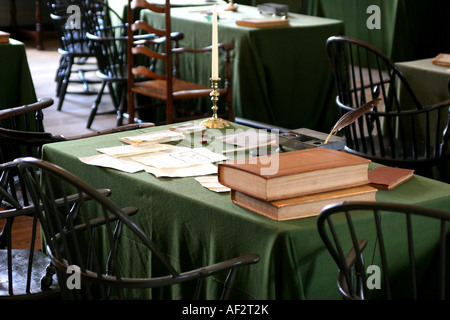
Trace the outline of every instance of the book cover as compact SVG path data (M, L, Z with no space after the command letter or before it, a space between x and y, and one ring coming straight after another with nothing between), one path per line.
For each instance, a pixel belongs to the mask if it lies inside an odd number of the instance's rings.
M289 24L289 19L271 18L257 18L253 19L245 19L237 20L236 23L237 25L242 26L260 28L277 27L288 26Z
M344 201L375 201L375 197L377 189L367 185L363 186L348 188L305 196L291 198L282 200L270 201L266 201L252 197L244 193L234 190L231 191L231 200L238 205L265 216L278 221L288 220L309 217L318 215L325 206L334 203Z
M220 183L231 188L264 200L276 200L353 186L368 184L368 167L370 160L344 152L325 148L313 148L277 154L223 162L218 165L218 178Z
M2 31L0 31L0 43L7 43L9 42L10 34L6 32Z
M414 170L408 169L385 166L378 166L368 172L368 176L370 183L370 185L379 189L387 190L391 190L408 180L414 175Z
M432 60L433 65L434 64L444 66L450 66L450 54L446 54L442 53L438 55Z

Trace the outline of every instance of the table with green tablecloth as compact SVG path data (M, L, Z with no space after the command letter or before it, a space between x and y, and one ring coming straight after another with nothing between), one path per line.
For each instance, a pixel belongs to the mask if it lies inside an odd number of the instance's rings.
M439 104L446 101L450 101L450 92L449 88L450 74L450 67L446 66L436 65L432 63L433 58L428 58L426 59L422 59L396 63L403 75L410 85L414 93L419 101L424 107ZM412 106L414 105L406 91L403 85L401 86L398 93L400 101L403 106ZM448 110L442 109L442 126L446 125ZM450 164L447 160L447 174L450 174ZM446 152L449 154L450 150Z
M302 13L345 21L345 35L370 43L382 51L394 61L403 61L427 58L450 50L450 43L447 38L450 31L450 5L449 1L433 0L429 1L409 0L302 0ZM367 27L367 21L375 12L367 9L374 4L380 9L379 13L380 29L371 29Z
M225 4L217 8L219 12L218 33L219 42L232 42L236 45L232 55L233 71L232 87L233 91L233 106L236 116L287 128L295 128L306 127L321 131L329 131L337 119L337 111L334 105L334 85L330 66L325 51L325 41L331 35L344 33L342 21L295 14L289 14L289 26L276 28L261 28L243 27L236 24L236 20L247 18L262 18L256 7L240 5L237 12L224 12ZM212 9L208 7L184 7L171 9L172 31L180 31L184 33L184 38L180 43L181 47L201 47L211 45L212 23L203 12ZM195 59L185 55L180 67L182 78L210 85L211 68L210 55ZM157 14L143 9L141 17L158 27L163 27L163 18Z
M10 39L9 43L0 43L0 109L8 108L22 105L32 103L37 101L35 90L28 63L25 47L23 43L13 39Z
M57 164L98 188L110 188L112 192L111 198L121 207L132 205L139 207L139 212L132 218L156 243L176 267L187 268L209 264L244 254L255 253L261 256L260 263L238 271L236 287L232 297L236 299L339 299L336 287L336 267L321 241L316 228L316 217L312 217L279 222L245 209L231 202L229 193L216 193L205 188L192 177L176 178L157 178L150 173L140 172L131 174L112 169L88 165L78 159L99 154L95 148L117 146L121 144L118 138L140 133L167 129L168 125L68 142L45 145L43 151L43 159ZM391 191L377 191L376 199L380 201L415 204L439 208L450 208L450 185L418 176L414 176L407 182ZM149 276L151 272L151 260L140 256L139 249L124 233L121 244L122 253L125 257L125 271L132 271L135 276ZM188 134L185 138L189 145L202 146L199 140L206 139L210 150L222 150L220 141L211 137L234 132L209 128L203 135ZM233 123L231 129L249 129ZM428 231L430 240L434 233ZM422 245L432 245L431 240ZM397 222L391 222L394 229Z
M450 78L450 67L448 66L437 65L432 63L433 58L428 58L426 59L422 59L395 63L399 68L410 85L416 96L423 106L430 106L450 99L450 93L448 85ZM402 99L401 94L399 99Z

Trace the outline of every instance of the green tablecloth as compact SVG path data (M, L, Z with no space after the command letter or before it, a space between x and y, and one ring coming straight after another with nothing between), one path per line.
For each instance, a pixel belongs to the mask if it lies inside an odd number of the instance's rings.
M436 65L432 63L433 58L426 59L423 59L397 63L397 65L410 85L418 99L424 106L429 106L450 99L450 93L448 85L450 77L450 67Z
M433 58L429 58L427 59L423 59L397 63L397 65L410 85L420 103L424 106L431 106L446 101L450 101L450 93L448 85L450 78L450 67L436 65L432 63ZM402 85L398 94L400 101L403 106L414 105ZM448 110L443 109L441 114L442 120L442 126L446 126ZM446 167L447 175L450 175L450 161L447 161ZM450 154L450 150L447 150L447 154Z
M238 11L222 14L223 5L218 7L220 17L218 25L219 42L235 42L235 48L233 54L233 106L236 116L272 124L280 127L293 128L307 127L315 130L328 132L337 119L337 111L334 105L335 94L331 69L325 53L325 41L330 35L343 33L343 25L341 21L294 14L290 15L290 26L281 28L250 28L236 25L236 20L243 18L263 18L255 7L240 5ZM201 47L211 45L211 23L199 11L207 9L211 11L211 7L188 7L186 8L172 8L172 31L182 31L186 38L180 42L183 47ZM182 77L208 85L211 74L210 55L197 59L187 57L181 66ZM163 17L143 9L143 19L150 21L157 27L163 27Z
M345 24L345 34L370 43L386 54L394 61L405 61L425 58L437 55L438 53L450 51L450 43L448 39L450 32L450 2L439 0L424 1L414 0L302 0L302 13L335 19L343 20ZM381 29L368 29L366 23L371 13L367 13L367 8L371 5L377 5L380 9Z
M221 194L209 191L192 178L157 178L147 172L129 174L114 170L84 164L77 158L98 154L95 148L121 145L117 137L133 134L129 132L96 137L87 139L46 145L43 151L43 159L59 165L96 187L106 187L112 189L112 199L122 207L132 205L139 207L139 213L133 218L168 256L176 266L197 267L244 254L255 253L261 255L261 261L257 264L242 270L238 274L236 284L238 291L234 293L233 298L240 299L339 299L336 287L336 267L321 241L317 231L315 217L294 220L282 222L277 222L231 203L229 193ZM392 191L378 191L376 200L403 203L418 204L439 208L450 208L450 185L417 176L410 180ZM127 269L140 276L152 274L148 259L139 255L139 249L125 235L122 244L128 264ZM135 133L167 129L167 125L138 131ZM209 136L217 134L217 130L206 130ZM234 124L233 128L246 128Z
M34 85L29 68L24 44L11 38L9 43L0 43L0 109L8 108L22 105L32 103L37 101Z

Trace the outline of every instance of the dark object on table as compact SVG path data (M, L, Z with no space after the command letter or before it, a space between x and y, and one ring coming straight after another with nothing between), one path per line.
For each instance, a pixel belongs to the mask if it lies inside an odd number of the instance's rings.
M261 14L275 15L280 16L287 16L289 11L289 7L288 5L272 3L263 3L265 4L256 5L259 10Z
M320 147L325 148L337 150L343 150L345 147L345 139L346 138L334 135L330 137L328 142L325 144L327 138L327 134L309 129L305 128L301 128L299 129L295 129L288 132L283 132L279 134L279 145L282 147L286 147L298 150Z

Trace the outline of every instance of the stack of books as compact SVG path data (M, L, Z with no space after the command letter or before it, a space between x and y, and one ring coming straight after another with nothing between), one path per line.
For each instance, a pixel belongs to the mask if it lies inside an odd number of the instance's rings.
M377 189L369 185L368 170L370 160L340 151L323 148L314 148L252 158L228 161L218 164L218 181L231 189L231 199L234 203L275 220L287 220L318 215L324 206L335 202L359 200L364 201L375 201L375 194Z

